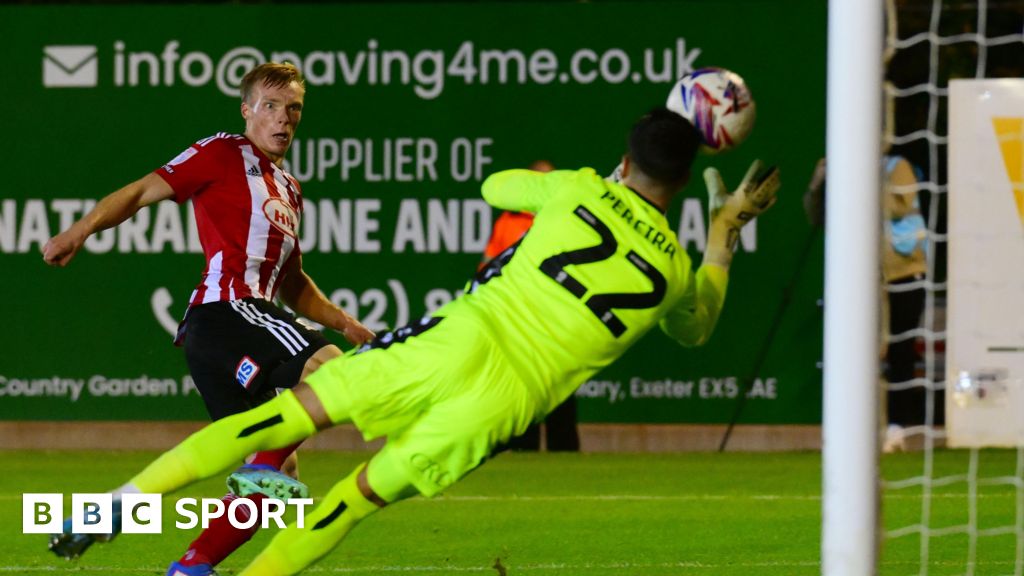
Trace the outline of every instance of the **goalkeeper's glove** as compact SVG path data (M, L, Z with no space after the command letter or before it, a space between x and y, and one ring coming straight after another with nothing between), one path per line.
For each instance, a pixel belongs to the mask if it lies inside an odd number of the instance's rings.
M710 167L704 171L704 178L708 190L710 223L708 241L704 258L705 263L713 263L727 268L730 264L742 227L775 204L777 192L780 186L779 171L777 167L764 168L760 160L754 160L739 187L732 194L727 191L721 176L717 169Z

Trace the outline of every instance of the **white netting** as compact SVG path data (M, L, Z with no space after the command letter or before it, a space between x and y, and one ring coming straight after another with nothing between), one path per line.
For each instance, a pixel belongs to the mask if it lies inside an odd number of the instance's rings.
M882 457L883 532L880 574L1024 574L1024 450L945 450L943 395L946 378L944 367L946 279L946 166L948 81L952 78L1024 77L1024 1L946 0L887 0L887 96L893 104L884 134L894 154L904 157L920 169L919 197L928 235L927 272L923 278L889 287L889 292L925 289L924 313L919 327L889 334L890 342L914 340L921 355L913 377L888 383L889 391L923 390L924 419L902 430L908 453Z

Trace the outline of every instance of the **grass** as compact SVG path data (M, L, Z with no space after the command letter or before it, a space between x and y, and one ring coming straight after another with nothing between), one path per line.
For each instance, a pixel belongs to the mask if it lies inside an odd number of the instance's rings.
M333 552L307 572L364 576L406 572L431 575L498 574L497 559L510 575L662 576L666 575L812 575L820 573L821 479L820 454L808 452L755 454L501 454L435 500L418 498L398 503L368 518ZM100 492L130 477L155 454L138 452L10 452L2 453L8 468L0 481L0 574L117 574L162 575L168 563L179 556L198 531L175 530L173 503L179 497L216 497L223 494L223 479L204 481L165 499L163 535L123 535L110 545L97 545L75 563L59 561L45 550L45 536L21 534L21 493L26 492ZM322 494L366 455L309 451L301 456L302 475L314 494ZM1014 525L1018 491L1010 485L980 486L976 517L980 528ZM965 574L970 540L964 533L928 539L929 574ZM974 574L1014 574L1016 534L979 538ZM931 503L931 528L963 524L969 520L965 482L935 488ZM918 574L922 547L918 532L885 540L880 574ZM889 531L921 522L921 486L884 492L885 525ZM888 480L921 474L921 454L886 456L881 469ZM273 529L262 532L218 568L222 575L238 573L272 535ZM1015 474L1016 451L981 452L984 475ZM957 451L936 452L934 476L966 473L968 453Z

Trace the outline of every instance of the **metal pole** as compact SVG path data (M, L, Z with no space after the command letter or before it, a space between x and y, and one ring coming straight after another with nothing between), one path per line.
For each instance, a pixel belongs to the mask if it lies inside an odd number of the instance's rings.
M878 546L878 432L880 192L881 162L883 3L864 0L831 0L829 4L828 44L826 252L824 354L822 572L824 576L870 576L876 572Z

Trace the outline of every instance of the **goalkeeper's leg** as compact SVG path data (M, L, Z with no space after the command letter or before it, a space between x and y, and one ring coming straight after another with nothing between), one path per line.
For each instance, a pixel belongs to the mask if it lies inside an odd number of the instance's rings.
M313 435L317 428L307 408L312 393L301 385L294 391L288 390L271 400L251 410L219 420L198 431L174 448L166 452L131 480L126 491L136 491L144 493L168 493L201 479L208 478L236 464L255 451L285 447ZM297 394L302 395L303 401L298 400Z
M249 462L229 475L227 483L230 492L221 499L225 506L240 497L250 501L260 510L259 502L266 497L282 499L297 498L308 498L308 488L298 480L295 450L299 444L292 444L284 448L259 452L253 455ZM261 519L258 511L254 519L256 523L250 528L235 527L229 514L212 519L209 525L190 544L184 554L169 566L168 575L208 576L214 574L213 568L253 537L260 527ZM251 398L238 387L225 387L218 377L210 377L209 372L219 375L222 365L220 354L211 358L206 354L195 351L221 344L202 340L207 334L200 334L200 340L190 337L186 351L191 370L197 377L197 382L205 381L202 392L214 420L249 409ZM343 354L335 345L319 345L315 334L305 336L312 344L299 354L288 359L265 375L270 380L258 385L259 389L292 388L325 363ZM247 323L243 339L251 334Z
M59 556L69 559L77 558L96 541L110 541L120 529L120 496L125 493L168 493L198 480L210 477L236 464L247 455L262 449L282 448L313 435L319 423L323 428L330 424L315 394L306 385L301 385L294 391L286 391L272 400L254 409L222 419L207 426L158 458L125 485L113 492L117 511L114 533L100 537L72 532L70 518L65 522L63 531L51 538L49 549ZM339 414L339 422L346 416ZM301 402L296 394L303 396Z
M403 471L394 463L385 450L374 457L368 465L360 465L347 477L333 487L315 510L305 517L302 529L293 525L278 533L271 542L239 576L282 576L295 574L325 555L338 545L351 530L363 519L387 504L415 494L416 490L407 479Z

